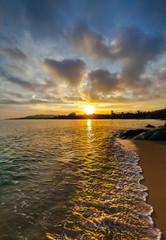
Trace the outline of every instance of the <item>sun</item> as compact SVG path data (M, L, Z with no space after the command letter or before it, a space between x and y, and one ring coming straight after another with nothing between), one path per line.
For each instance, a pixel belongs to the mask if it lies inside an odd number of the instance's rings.
M90 105L86 105L84 110L86 114L93 114L94 112L94 107Z

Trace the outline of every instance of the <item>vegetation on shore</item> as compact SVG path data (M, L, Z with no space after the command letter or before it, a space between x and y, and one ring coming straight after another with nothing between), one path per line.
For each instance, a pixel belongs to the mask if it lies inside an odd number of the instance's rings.
M134 113L133 112L129 112L123 113L125 112L116 113L113 111L112 110L110 114L88 114L78 115L74 112L73 112L68 115L38 115L28 116L21 118L11 118L14 119L161 119L165 120L166 118L166 108L164 108L164 109L152 111L138 111Z

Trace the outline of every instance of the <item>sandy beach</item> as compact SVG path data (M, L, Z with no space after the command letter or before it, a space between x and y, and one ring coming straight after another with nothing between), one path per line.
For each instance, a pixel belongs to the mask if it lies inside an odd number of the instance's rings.
M143 170L143 173L144 179L141 183L148 187L149 191L149 196L147 200L148 203L153 206L154 209L153 218L155 225L158 228L162 231L162 239L166 239L166 142L158 142L135 140L136 141L130 140L120 140L123 145L131 150L135 151L139 156L141 160L139 164Z

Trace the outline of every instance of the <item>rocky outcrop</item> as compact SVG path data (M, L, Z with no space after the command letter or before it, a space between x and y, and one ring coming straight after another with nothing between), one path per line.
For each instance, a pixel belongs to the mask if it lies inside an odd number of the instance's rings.
M158 141L166 141L166 129L162 129L164 130L159 130L152 134L149 138L149 140Z
M147 129L136 129L134 130L128 130L120 133L119 137L123 139L127 139L132 138L136 136L141 133L148 131Z
M155 128L155 126L150 124L146 125L147 128Z
M132 139L136 140L145 140L149 139L150 136L154 134L157 130L155 129L156 130L151 130L144 132L140 134L139 134Z
M123 139L129 139L140 140L144 140L161 141L166 141L166 124L162 125L164 126L159 126L158 128L154 128L153 130L144 129L140 129L130 130L124 131L119 134L119 137ZM150 128L152 128L147 125L148 127Z

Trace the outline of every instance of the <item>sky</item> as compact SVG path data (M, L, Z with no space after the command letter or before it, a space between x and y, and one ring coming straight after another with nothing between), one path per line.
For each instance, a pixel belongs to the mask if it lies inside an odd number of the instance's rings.
M166 104L166 8L166 0L65 0L0 0L0 118L19 117L38 114L68 114L72 112L79 114L83 113L86 105L94 106L96 113L107 113L123 111L148 111L165 108Z

